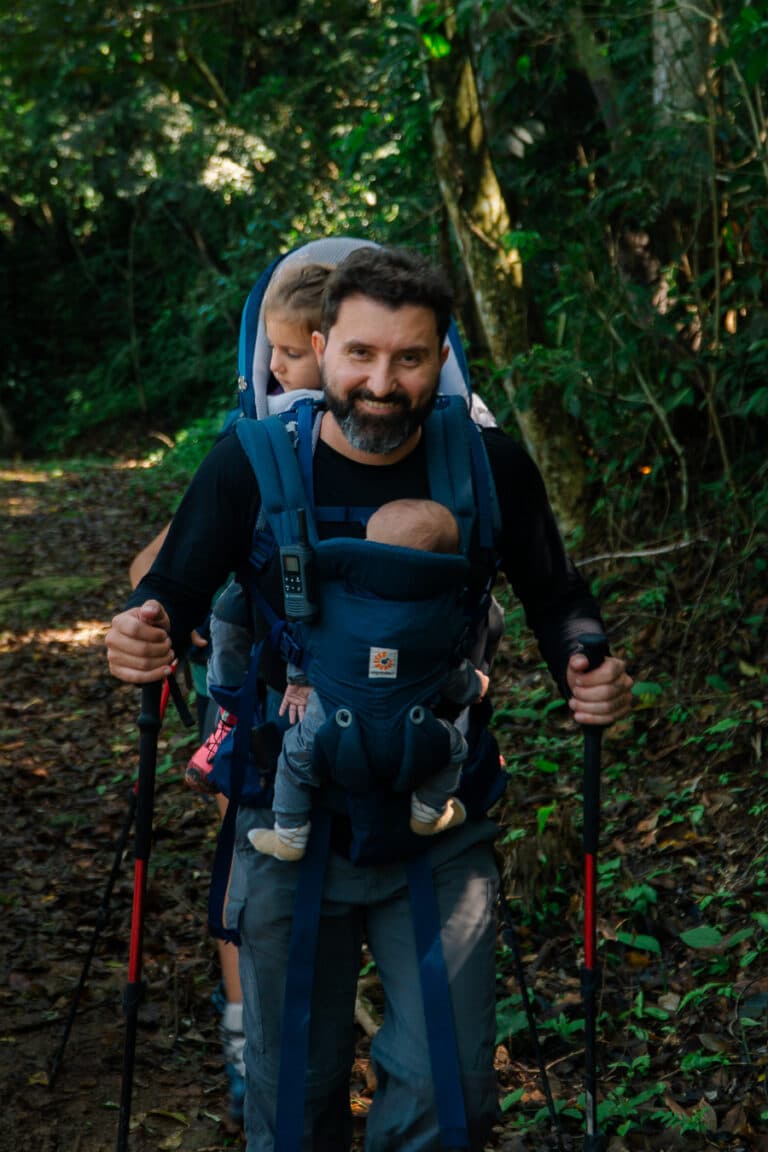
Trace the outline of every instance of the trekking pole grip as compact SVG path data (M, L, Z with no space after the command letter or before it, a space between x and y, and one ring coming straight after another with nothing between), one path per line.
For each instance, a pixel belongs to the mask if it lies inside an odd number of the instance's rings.
M593 670L601 665L608 654L608 646L607 637L602 633L581 633L577 638L579 649L587 658L589 663L589 669Z

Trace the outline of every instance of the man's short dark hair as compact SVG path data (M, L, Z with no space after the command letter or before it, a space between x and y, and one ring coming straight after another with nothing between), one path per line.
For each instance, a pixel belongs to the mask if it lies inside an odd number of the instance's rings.
M321 329L325 337L337 321L341 303L350 296L362 295L394 309L408 304L425 307L434 312L439 342L442 347L450 323L453 304L453 293L449 282L443 271L431 263L419 253L408 249L365 246L354 250L337 266L328 278L323 297Z

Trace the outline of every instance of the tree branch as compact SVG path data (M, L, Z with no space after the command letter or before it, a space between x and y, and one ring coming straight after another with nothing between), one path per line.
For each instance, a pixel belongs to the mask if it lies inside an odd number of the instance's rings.
M701 535L693 538L688 538L668 545L664 545L654 548L630 551L623 551L599 554L574 561L576 567L581 567L605 560L624 559L647 558L671 553L692 546L697 543L708 542L709 537Z

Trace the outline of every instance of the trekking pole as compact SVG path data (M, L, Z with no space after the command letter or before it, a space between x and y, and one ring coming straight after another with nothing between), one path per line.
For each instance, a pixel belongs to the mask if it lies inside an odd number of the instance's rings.
M499 905L502 921L502 940L509 947L512 957L516 980L522 999L550 1119L552 1131L555 1136L558 1152L563 1152L562 1132L552 1093L546 1066L539 1038L533 1009L528 993L527 983L519 947L518 936L509 902L500 890L499 897Z
M59 1047L51 1063L48 1082L49 1089L53 1089L63 1062L64 1054L79 1005L80 999L86 985L99 936L108 922L110 900L117 879L136 810L136 786L134 783L129 790L128 805L124 821L117 843L111 869L101 902L97 910L95 923L88 950L83 963L78 982L71 1003Z
M604 1152L606 1145L605 1137L598 1131L597 1104L596 1003L599 980L599 966L597 960L596 912L597 866L600 817L601 727L584 725L583 811L584 893L584 964L581 971L581 988L584 1010L585 1032L585 1129L584 1152ZM602 633L580 634L578 641L581 650L588 659L590 670L599 667L607 655L607 639Z
M112 866L96 916L93 932L70 1006L59 1047L50 1064L48 1087L53 1090L62 1066L64 1055L70 1034L87 981L98 940L108 921L111 899L136 811L137 785L134 781L129 791L128 806L123 825L116 844ZM169 677L163 682L160 703L160 718L164 716L169 697L173 698L184 724L188 723L185 714L192 720L174 677Z
M144 685L141 695L141 711L138 722L140 732L139 755L139 772L136 803L135 855L134 882L128 975L124 1004L126 1023L122 1086L117 1144L117 1152L126 1152L129 1128L139 1004L141 1000L141 979L144 905L151 840L158 738L161 722L161 699L164 686L158 682Z

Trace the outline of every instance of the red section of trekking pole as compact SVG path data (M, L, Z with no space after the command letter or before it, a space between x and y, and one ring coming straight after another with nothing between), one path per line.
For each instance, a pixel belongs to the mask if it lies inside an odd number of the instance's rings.
M159 705L159 716L161 720L164 717L171 691L171 685L173 681L173 670L171 674L162 681ZM178 662L175 662L172 668L175 669Z
M147 871L147 861L136 858L134 866L134 883L128 973L128 986L140 983L141 978L143 939L143 906L146 893Z
M134 884L128 977L124 1001L126 1024L122 1087L117 1145L117 1152L126 1152L129 1130L138 1012L140 1002L144 911L148 865L151 845L158 735L161 723L162 710L167 699L166 684L154 683L142 687L141 712L138 722L140 734L135 836Z
M584 725L583 819L584 877L584 965L581 971L581 987L584 1011L585 1033L585 1129L584 1152L604 1152L606 1141L598 1129L597 1108L596 1013L597 992L599 981L599 968L597 960L596 913L597 857L599 841L600 809L600 763L602 731L600 727ZM587 657L590 669L598 668L608 653L606 637L600 633L582 635L578 637L579 648Z

